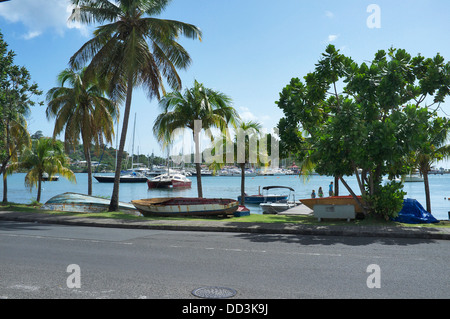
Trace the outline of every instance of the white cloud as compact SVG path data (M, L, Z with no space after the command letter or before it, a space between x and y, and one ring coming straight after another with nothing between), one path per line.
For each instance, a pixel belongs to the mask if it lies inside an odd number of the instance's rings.
M21 36L25 39L31 39L40 35L49 30L55 32L62 37L69 28L78 28L83 34L87 34L87 27L73 23L68 23L68 18L72 10L69 0L21 0L19 1L13 1L5 2L0 5L0 16L12 23L22 23L27 29L27 33Z
M330 11L326 11L325 14L326 17L330 18L330 19L334 17L334 13Z
M339 36L340 35L334 35L332 34L328 36L328 40L329 42L333 42L337 40Z

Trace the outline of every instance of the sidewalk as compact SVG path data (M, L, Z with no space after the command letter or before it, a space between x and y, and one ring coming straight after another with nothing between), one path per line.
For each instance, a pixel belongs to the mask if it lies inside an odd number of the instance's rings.
M54 215L54 214L22 212L16 212L0 211L0 220L11 221L30 222L42 224L54 224L117 228L140 229L153 229L179 231L231 232L240 233L273 234L311 235L320 236L342 236L367 237L412 238L446 240L450 240L450 228L416 227L358 226L351 225L345 226L324 226L268 223L258 223L236 222L224 220L220 221L214 220L209 221L201 220L160 220L154 221L111 219L113 218L85 218L81 216Z

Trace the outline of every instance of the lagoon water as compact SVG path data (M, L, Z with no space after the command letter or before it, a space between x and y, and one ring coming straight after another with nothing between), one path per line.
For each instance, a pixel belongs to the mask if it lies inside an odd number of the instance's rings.
M313 189L317 192L319 186L323 188L326 197L328 193L328 185L335 179L331 177L313 175L307 180L296 175L286 175L282 176L264 176L246 177L246 193L250 195L258 194L258 189L267 186L288 186L295 189L295 200L309 198ZM129 184L120 184L119 195L119 201L130 202L131 200L156 197L197 197L197 177L189 177L192 181L192 188L179 190L167 189L158 189L148 190L147 183ZM450 174L444 175L429 175L433 217L442 220L448 220L450 209ZM239 176L232 177L218 176L216 177L202 177L203 195L208 198L229 198L236 199L240 194L240 186L241 180ZM44 203L53 196L66 192L87 193L87 174L79 173L75 175L78 183L72 183L63 178L55 182L44 182L42 187L41 202ZM36 199L37 189L30 190L24 186L25 173L18 173L8 176L8 201L27 204ZM404 190L407 194L404 198L412 198L417 200L426 207L424 185L421 181L415 183L405 183ZM105 183L100 183L93 179L93 195L108 198L112 195L113 184ZM347 177L346 181L358 195L358 189L355 177ZM252 213L261 213L259 206L248 205ZM340 195L349 195L344 186L340 184ZM3 183L0 183L0 194L3 194Z

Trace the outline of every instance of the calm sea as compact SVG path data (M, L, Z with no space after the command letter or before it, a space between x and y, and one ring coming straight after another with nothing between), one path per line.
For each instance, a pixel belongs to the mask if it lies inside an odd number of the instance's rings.
M307 180L295 175L286 175L284 176L258 176L246 178L246 193L250 195L258 194L258 189L267 186L288 186L295 189L295 199L309 198L313 189L317 192L318 188L322 187L326 195L328 191L328 186L334 178L314 175ZM196 177L189 177L192 181L192 188L179 190L148 190L146 183L138 184L120 184L119 200L125 202L137 199L156 197L197 197ZM438 219L445 220L449 219L450 203L450 174L445 175L430 175L430 185L433 216ZM240 177L202 177L203 193L205 198L229 198L236 199L240 194ZM44 203L53 196L66 192L87 193L87 174L79 173L75 175L78 183L72 183L63 178L55 182L44 182L40 202ZM25 174L19 173L8 176L8 201L19 203L29 203L36 198L37 193L36 189L29 191L24 185ZM407 193L406 198L412 198L417 200L425 207L425 200L424 183L406 183L404 189ZM108 198L112 195L113 184L99 183L93 178L93 195ZM358 195L358 187L354 177L347 177L346 181ZM249 206L252 213L260 213L261 209L257 206ZM340 183L340 195L349 195L344 186ZM3 193L3 183L0 181L0 197Z

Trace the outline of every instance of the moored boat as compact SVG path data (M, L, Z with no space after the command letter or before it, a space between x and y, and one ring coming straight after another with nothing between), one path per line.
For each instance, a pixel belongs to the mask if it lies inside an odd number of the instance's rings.
M89 213L102 212L107 211L110 204L110 200L104 198L75 193L67 192L53 197L46 202L40 209L47 210L59 211L68 212ZM133 205L129 203L119 202L119 210L126 212L137 213L136 209Z
M263 187L263 194L259 193L258 195L245 195L244 197L246 205L247 204L260 204L266 202L274 202L288 199L288 195L284 194L266 194L265 191L268 190L275 188L279 188L278 187L268 186L267 187ZM238 200L240 203L241 199L241 196L238 196Z
M295 191L293 188L285 186L268 186L263 188L263 191L267 191L271 189L285 189L289 190L289 194L284 199L274 200L267 197L264 202L259 204L262 209L264 214L277 214L284 211L294 207L298 205L295 201Z
M187 178L187 177L181 174L164 174L155 177L146 181L149 189L158 188L187 188L191 187L192 181Z
M133 172L135 173L121 175L120 178L119 182L122 183L143 183L147 182L148 178L144 175L137 173ZM114 183L115 176L94 175L94 177L98 182L103 183Z
M300 202L306 206L311 209L314 209L315 204L316 205L354 205L355 207L355 212L358 213L362 213L363 211L356 201L352 196L334 196L332 197L313 198L305 199L301 199ZM357 196L360 201L362 202L362 200L361 196Z
M175 197L173 198L152 198L148 199L134 200L131 202L142 215L147 216L206 216L233 215L238 209L240 204L236 201L231 199L190 198Z

